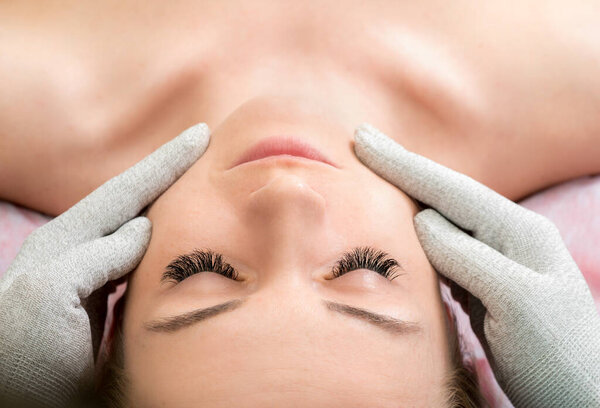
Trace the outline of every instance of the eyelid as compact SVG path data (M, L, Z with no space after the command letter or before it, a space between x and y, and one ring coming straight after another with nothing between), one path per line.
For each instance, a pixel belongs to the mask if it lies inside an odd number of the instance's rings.
M165 271L162 276L161 281L167 281L171 280L178 283L195 274L208 271L217 273L233 280L238 280L238 272L228 263L223 261L223 255L215 252L209 249L196 249L190 253L180 255L167 266Z
M363 269L367 269L377 273L391 281L402 274L396 273L398 269L403 270L401 264L396 260L392 258L385 252L374 248L370 246L359 246L345 252L335 265L332 271L334 277L339 277L354 270Z
M203 272L213 272L236 281L242 281L246 279L239 279L239 273L233 266L223 260L223 255L208 249L196 249L190 253L181 255L169 264L162 276L161 281L167 281L171 280L178 283L195 274ZM402 274L396 274L397 269L403 270L401 264L386 253L369 246L359 246L344 252L332 268L332 275L336 278L354 270L367 269L379 274L391 281Z

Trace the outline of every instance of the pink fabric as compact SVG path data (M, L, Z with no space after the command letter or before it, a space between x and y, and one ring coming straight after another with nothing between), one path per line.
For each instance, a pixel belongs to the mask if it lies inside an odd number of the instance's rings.
M536 194L520 202L524 206L549 218L557 225L565 243L588 283L600 313L600 256L597 251L600 246L600 184L600 176L584 177L561 184ZM480 378L480 385L483 393L492 408L513 407L497 384L480 344L470 329L468 317L454 301L449 298L449 289L443 285L442 290L444 298L457 316L459 337L465 362L475 368ZM28 234L51 219L45 216L6 202L0 202L0 277L16 255L22 243ZM117 296L111 296L109 303L110 309L124 288L122 284ZM106 327L110 327L110 319Z
M541 214L553 221L558 228L566 245L580 269L589 286L596 303L597 308L600 314L600 256L598 252L600 245L600 189L600 176L593 176L576 179L553 187L538 193L520 202L523 206ZM482 393L492 408L514 407L497 384L481 345L471 329L468 317L457 302L449 297L449 288L442 284L442 294L445 301L452 309L457 319L459 336L464 363L475 369L478 375Z

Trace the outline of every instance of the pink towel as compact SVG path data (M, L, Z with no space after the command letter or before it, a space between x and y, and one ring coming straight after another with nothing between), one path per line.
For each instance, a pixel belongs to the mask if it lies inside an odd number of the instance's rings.
M549 218L557 225L564 241L583 274L591 290L600 313L600 255L598 251L600 244L600 176L580 178L558 185L536 194L520 202L520 204ZM4 202L0 202L0 277L16 255L20 246L28 234L51 219L35 212ZM470 328L468 317L452 300L452 307L458 318L458 329L465 362L475 368L479 376L481 390L492 408L513 407L497 384L480 344ZM111 296L109 300L109 317L106 328L110 327L112 305L124 290L122 284L116 296ZM446 298L449 292L444 286L443 293Z

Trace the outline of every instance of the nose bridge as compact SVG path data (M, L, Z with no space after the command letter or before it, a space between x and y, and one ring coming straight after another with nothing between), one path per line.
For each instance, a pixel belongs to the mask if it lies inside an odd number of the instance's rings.
M310 270L310 258L326 240L326 202L323 196L316 191L304 180L300 177L292 174L280 174L272 179L264 186L250 194L246 214L246 224L250 229L253 239L254 250L261 262L261 268L265 273L298 275L298 272Z

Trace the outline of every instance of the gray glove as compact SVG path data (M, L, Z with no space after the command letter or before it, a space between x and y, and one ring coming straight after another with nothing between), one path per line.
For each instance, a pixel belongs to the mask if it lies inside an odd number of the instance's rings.
M94 357L90 319L82 304L98 289L133 270L142 258L150 239L152 223L145 217L134 217L173 183L206 151L211 133L206 124L201 123L190 128L123 173L109 180L67 211L33 232L25 241L18 254L0 282L0 395L6 399L17 399L46 406L63 406L83 387L91 386L94 375Z
M520 206L467 176L452 170L407 150L368 123L362 123L355 130L355 155L376 173L411 196L433 208L421 211L414 218L415 228L426 255L437 271L455 282L478 299L471 314L471 323L475 332L483 343L492 367L500 385L516 407L600 407L600 318L586 282L565 246L555 225L545 217ZM471 232L472 236L458 228Z

